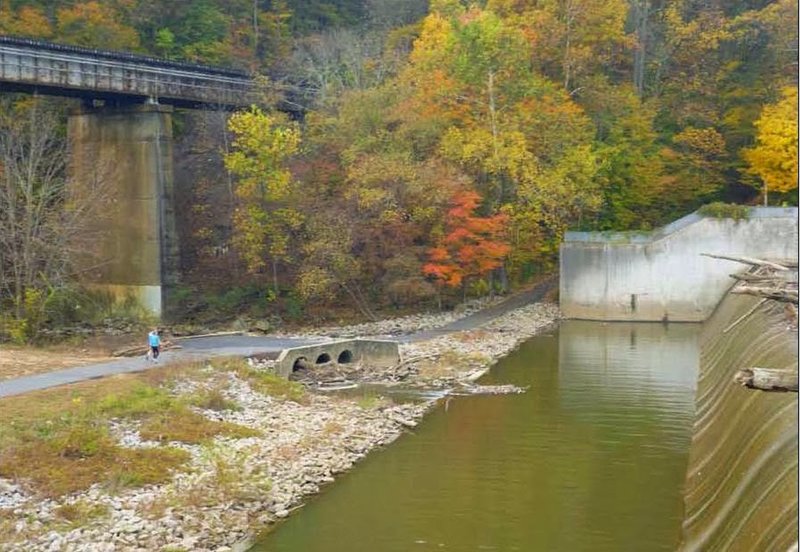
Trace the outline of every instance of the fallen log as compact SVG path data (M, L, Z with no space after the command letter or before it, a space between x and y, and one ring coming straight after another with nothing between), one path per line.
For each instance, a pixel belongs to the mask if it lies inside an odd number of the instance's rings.
M723 334L727 333L744 320L755 312L763 303L767 301L767 298L763 298L758 302L742 316L740 317L723 330Z
M734 377L734 381L743 386L752 389L757 389L765 391L792 392L798 392L798 372L795 370L782 370L755 367L738 370Z
M731 290L731 294L742 294L771 299L782 302L798 304L798 292L795 290L790 290L774 288L764 288L740 285Z
M701 253L701 255L716 259L727 260L755 266L767 267L782 271L788 271L790 268L781 264L765 260L741 256L736 256L720 255L705 253Z
M788 274L784 272L777 272L779 273L763 274L748 273L730 274L729 276L737 281L749 283L759 283L797 285L797 280L792 278L796 278L796 273Z
M456 395L473 395L486 394L490 395L511 394L516 394L525 393L528 388L526 387L521 387L509 384L504 385L463 385L459 388L452 391L451 394Z

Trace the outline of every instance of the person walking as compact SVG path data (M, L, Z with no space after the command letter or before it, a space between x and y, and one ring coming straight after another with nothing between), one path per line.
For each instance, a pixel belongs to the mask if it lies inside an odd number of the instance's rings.
M149 350L148 353L148 359L155 363L158 362L158 358L160 353L160 349L161 341L158 329L153 329L148 335Z

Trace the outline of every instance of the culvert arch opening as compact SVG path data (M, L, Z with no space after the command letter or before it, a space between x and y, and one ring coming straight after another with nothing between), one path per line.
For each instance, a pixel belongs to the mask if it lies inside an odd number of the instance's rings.
M331 361L331 357L328 353L323 353L318 356L316 360L316 364L323 364L327 363Z
M294 362L292 368L292 372L296 372L298 371L307 369L309 366L308 358L304 357L298 357Z
M353 362L353 353L349 350L344 350L338 355L337 362L340 364L345 364Z

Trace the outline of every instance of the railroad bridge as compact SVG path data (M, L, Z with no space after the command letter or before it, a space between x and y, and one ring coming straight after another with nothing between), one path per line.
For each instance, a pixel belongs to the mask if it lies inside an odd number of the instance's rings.
M172 113L174 108L200 108L205 106L226 109L248 106L254 96L253 79L246 73L234 70L166 60L127 53L96 50L0 35L0 91L82 98L81 107L70 112L67 130L70 159L70 180L75 192L85 191L99 179L103 179L110 212L99 222L104 238L97 246L95 263L99 266L89 280L121 297L132 296L156 315L162 315L166 291L176 281L178 246L174 214Z

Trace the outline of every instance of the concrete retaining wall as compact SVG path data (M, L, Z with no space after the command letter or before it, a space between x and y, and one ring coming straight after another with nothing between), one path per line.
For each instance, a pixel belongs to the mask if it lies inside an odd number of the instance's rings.
M398 342L388 341L355 339L357 340L345 340L288 349L283 350L276 361L276 372L283 377L289 377L294 370L296 363L302 360L311 365L322 364L333 361L340 364L357 363L363 363L375 368L386 368L397 365L400 361Z
M747 220L711 218L694 213L656 231L639 233L586 233L568 232L561 246L560 269L560 307L566 318L615 321L705 321L734 282L728 275L742 270L743 264L704 257L701 253L798 260L798 210L794 208L751 208Z

